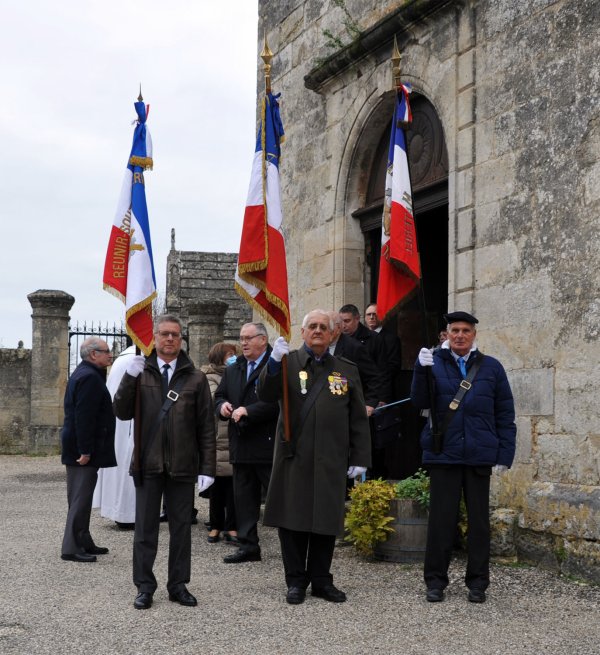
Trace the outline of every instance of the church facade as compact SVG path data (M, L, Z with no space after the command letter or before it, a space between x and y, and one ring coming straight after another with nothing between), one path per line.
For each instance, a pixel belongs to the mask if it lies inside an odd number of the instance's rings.
M412 299L391 323L403 341L403 365L408 375L421 345L431 345L446 310L472 311L479 318L478 344L482 351L501 359L509 375L517 406L518 444L514 468L494 483L495 525L507 538L506 552L600 582L600 342L600 71L600 3L594 0L259 0L259 52L265 33L273 54L272 91L281 94L281 113L286 133L280 168L293 332L297 336L302 316L313 307L333 309L352 302L362 310L376 297L384 181L394 98L391 59L394 36L402 54L402 81L412 84L413 121L407 135L426 312ZM262 65L258 68L258 95L264 91Z

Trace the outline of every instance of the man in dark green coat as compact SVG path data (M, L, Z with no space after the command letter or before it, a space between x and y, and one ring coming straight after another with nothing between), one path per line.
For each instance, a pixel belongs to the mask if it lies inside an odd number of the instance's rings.
M343 532L346 478L361 475L370 464L371 449L369 428L360 378L356 365L348 360L330 355L328 348L333 334L332 320L324 310L313 310L304 319L302 326L303 347L289 353L287 382L289 399L290 442L285 441L282 413L278 423L273 468L264 514L264 524L278 527L288 591L286 598L289 604L302 604L309 583L313 595L334 602L344 602L347 596L334 586L330 569L337 535ZM279 338L260 377L258 392L261 401L281 400L282 392L281 360L290 350L284 338Z

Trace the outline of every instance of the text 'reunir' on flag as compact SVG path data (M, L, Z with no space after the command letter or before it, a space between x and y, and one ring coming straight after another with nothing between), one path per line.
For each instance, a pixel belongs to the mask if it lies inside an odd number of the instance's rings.
M382 238L377 300L378 312L382 319L393 314L401 304L410 298L418 287L421 275L419 255L413 211L406 142L404 126L412 120L408 96L410 92L409 85L401 85L396 97L389 151L382 225Z
M152 315L152 303L157 294L145 190L144 171L152 168L152 141L146 125L147 113L144 102L139 101L134 104L137 115L132 147L110 236L105 263L103 282L104 289L116 296L126 304L126 329L133 342L147 357L154 347Z
M285 244L281 229L282 219L279 177L280 146L283 139L284 131L279 112L278 97L268 92L262 103L261 118L244 217L235 281L235 286L238 293L285 337L290 339L290 319Z

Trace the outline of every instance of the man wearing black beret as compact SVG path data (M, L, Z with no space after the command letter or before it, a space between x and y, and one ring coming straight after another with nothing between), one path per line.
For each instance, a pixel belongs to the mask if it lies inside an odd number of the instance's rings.
M485 592L489 584L489 554L490 548L489 493L491 472L502 473L511 465L514 457L516 432L514 402L507 376L499 361L480 352L475 343L477 318L466 312L456 311L446 315L448 339L440 348L433 351L422 347L415 367L411 391L411 400L416 407L434 412L437 419L436 434L430 420L422 431L423 462L430 471L431 494L424 574L427 590L426 599L430 602L442 602L448 581L448 572L456 530L461 497L464 493L468 522L467 566L465 579L469 601L479 603L486 601ZM427 380L429 373L433 376L433 395Z

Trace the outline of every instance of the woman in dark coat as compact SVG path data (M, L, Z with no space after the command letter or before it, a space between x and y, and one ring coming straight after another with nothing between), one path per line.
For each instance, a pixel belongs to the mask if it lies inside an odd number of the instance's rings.
M209 513L210 531L207 539L209 543L219 542L222 532L224 541L237 543L236 520L233 490L233 474L229 454L228 424L215 417L217 432L217 458L215 482L209 489ZM231 363L236 362L237 349L234 344L219 342L212 347L208 355L209 363L201 368L208 380L213 401L215 392L218 387L229 359L233 358Z

